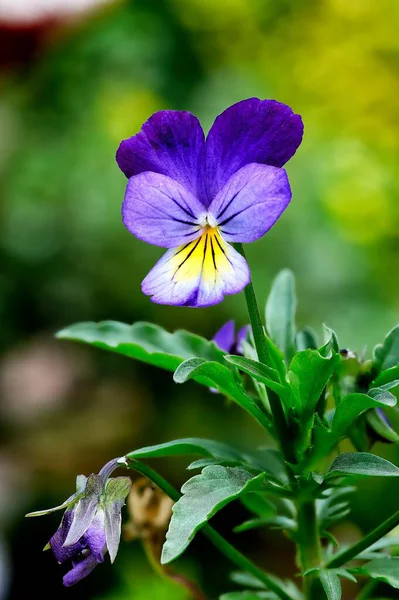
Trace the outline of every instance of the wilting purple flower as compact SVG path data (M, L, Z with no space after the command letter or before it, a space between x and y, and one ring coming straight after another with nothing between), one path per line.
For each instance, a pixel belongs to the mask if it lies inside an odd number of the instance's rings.
M217 344L219 348L227 353L241 355L243 354L243 349L242 345L247 337L249 329L248 325L241 328L236 335L235 330L235 324L234 320L230 320L219 329L213 338L213 341Z
M250 272L245 260L228 242L252 242L260 238L270 229L286 208L291 198L291 192L286 172L281 167L292 157L302 140L303 128L300 116L293 113L290 107L275 101L252 98L240 102L230 107L217 117L206 139L198 119L189 112L168 110L155 113L143 126L139 133L121 143L116 156L119 167L129 179L122 209L123 223L129 231L143 241L169 249L142 282L142 291L157 303L197 307L215 305L226 295L240 292L250 282Z
M72 568L63 578L64 585L68 587L73 585L90 574L97 565L104 561L104 557L108 550L112 562L114 561L118 550L121 531L121 510L131 486L131 480L126 477L108 478L110 473L119 465L117 459L107 464L98 475L92 474L87 478L82 475L77 477L77 491L61 505L50 509L28 514L27 516L40 516L66 507L60 526L50 540L46 549L50 547L59 563L72 562Z

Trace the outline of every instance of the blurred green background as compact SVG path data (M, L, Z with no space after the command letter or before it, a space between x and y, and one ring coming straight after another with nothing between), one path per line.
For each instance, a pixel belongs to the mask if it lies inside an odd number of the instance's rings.
M120 209L126 181L113 159L120 140L134 134L154 111L165 108L192 110L208 130L217 114L236 101L251 96L279 99L304 116L306 138L288 168L294 196L290 207L268 236L246 249L261 303L277 271L288 266L296 273L300 303L298 321L320 331L322 321L337 330L342 347L370 350L399 319L398 159L399 155L399 2L395 0L146 0L92 3L89 11L73 11L74 3L58 0L43 12L41 0L0 0L0 323L1 448L0 453L0 598L22 600L38 593L43 598L88 598L99 600L186 598L179 590L150 572L139 543L123 543L115 565L104 564L72 591L61 588L62 568L42 549L59 523L59 515L24 521L25 512L57 504L72 492L75 474L97 471L108 459L140 446L185 436L212 436L244 446L263 442L260 431L223 398L191 384L174 386L170 375L120 357L54 340L56 330L75 321L111 319L124 321L153 320L171 330L184 327L210 338L229 317L247 323L243 295L230 297L217 307L200 310L153 305L140 291L140 282L163 251L134 239L121 225ZM397 487L390 481L361 483L361 491L354 500L353 519L342 527L341 536L351 539L397 509ZM200 536L178 567L192 572L211 598L228 589L227 574L230 567ZM296 573L290 546L276 531L237 535L234 542L266 568L288 575ZM216 524L232 540L231 528L246 515L239 506L229 506ZM179 486L186 477L183 461L159 462L161 472ZM399 460L390 446L380 450L393 460Z

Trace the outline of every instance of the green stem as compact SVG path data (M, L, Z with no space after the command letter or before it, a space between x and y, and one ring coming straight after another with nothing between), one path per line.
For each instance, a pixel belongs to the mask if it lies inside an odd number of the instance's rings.
M299 543L298 545L299 555L302 571L305 572L313 568L320 566L322 561L321 554L321 547L317 519L315 501L311 499L299 500L298 509L298 535ZM315 584L318 575L315 573L303 577L303 590L307 600L317 599L317 591Z
M260 362L270 365L269 355L265 339L266 334L263 326L253 284L251 280L244 290L257 355ZM268 397L271 411L277 435L280 442L282 451L287 461L295 464L296 460L290 444L286 443L290 438L283 408L280 399L277 394L268 389ZM242 256L246 258L242 243L236 243L235 247Z
M347 563L357 557L361 553L387 534L399 524L399 510L364 537L358 542L347 549L335 555L326 565L327 568L337 568Z
M270 590L274 592L281 600L291 600L291 598L275 579L271 577L255 565L228 542L214 529L208 524L203 526L202 530L208 538L221 552L241 569L250 573L266 586ZM176 503L182 495L159 474L146 464L133 460L127 460L126 465L130 468L140 473L149 479Z
M370 594L374 591L377 586L379 582L375 580L370 580L370 581L366 583L358 595L357 595L355 600L365 600L369 598L370 598Z

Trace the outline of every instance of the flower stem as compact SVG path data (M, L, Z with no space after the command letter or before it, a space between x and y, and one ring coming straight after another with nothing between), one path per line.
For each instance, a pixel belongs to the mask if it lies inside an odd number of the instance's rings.
M358 595L357 595L355 600L365 600L370 598L370 594L374 591L377 586L379 582L375 580L369 580L364 586Z
M250 573L266 586L269 590L274 592L281 600L292 600L282 586L280 586L279 582L260 569L236 549L215 530L208 524L203 526L202 531L208 538L221 552L241 569ZM127 459L126 464L129 468L139 472L150 480L157 486L175 502L179 500L181 494L169 483L160 475L149 466L139 461Z
M321 547L317 519L315 503L314 499L307 499L298 501L298 536L299 542L298 546L300 563L303 572L307 571L312 568L319 567L321 563ZM306 600L317 600L317 590L315 590L315 581L317 578L317 573L306 575L303 579L303 589Z
M345 550L335 555L326 565L327 568L338 568L355 558L361 553L388 533L399 524L399 510L364 537L361 540Z
M265 340L266 334L262 322L259 309L253 284L251 279L244 291L257 355L260 362L272 366ZM276 431L284 457L290 463L296 463L296 457L289 441L292 437L289 433L287 423L282 405L279 396L274 392L268 389L268 397L271 411ZM236 243L235 248L245 259L246 257L242 243Z

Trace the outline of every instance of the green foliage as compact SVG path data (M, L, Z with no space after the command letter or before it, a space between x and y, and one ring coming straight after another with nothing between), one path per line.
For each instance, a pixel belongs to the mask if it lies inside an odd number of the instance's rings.
M342 590L340 580L338 574L334 570L320 569L319 576L325 593L328 600L341 600L342 594Z
M163 547L161 562L166 564L172 561L182 554L194 537L197 531L215 514L228 503L246 493L265 489L265 473L255 477L249 471L236 467L209 466L204 469L202 473L188 480L182 487L182 496L173 508L173 514L166 537L166 541Z
M352 569L352 572L359 573L384 582L396 589L399 589L399 557L386 557L375 559L367 563L360 568Z
M262 425L270 431L273 429L270 421L265 413L257 407L256 403L246 394L242 385L239 380L231 370L220 363L207 361L201 358L193 358L185 361L178 367L174 375L174 379L176 383L183 383L190 379L194 379L208 386L216 389L234 401L253 417Z
M323 391L334 371L341 359L339 355L333 354L328 358L322 357L317 350L305 350L296 354L293 359L290 365L288 375L291 386L292 393L293 407L298 415L308 418L312 415Z
M185 360L192 357L201 357L210 361L222 361L224 353L214 343L194 334L181 330L171 333L156 325L151 323L140 322L130 325L114 321L105 321L97 323L93 322L79 323L66 328L57 333L57 338L80 342L113 352L174 372L178 366Z
M399 324L388 333L383 343L378 345L374 349L374 363L380 372L381 371L398 366L399 360Z
M256 591L237 591L235 592L230 592L221 596L220 595L220 600L277 600L278 597L272 592L262 591L254 592Z
M364 452L354 452L352 453L344 453L340 455L335 459L328 472L327 477L342 475L353 475L372 476L395 477L399 476L399 468L387 460L372 454Z
M266 321L267 329L273 341L283 353L287 364L289 363L296 350L295 339L296 334L295 321L296 305L295 284L294 277L291 271L287 270L283 270L278 274L273 283L271 291L266 304Z

